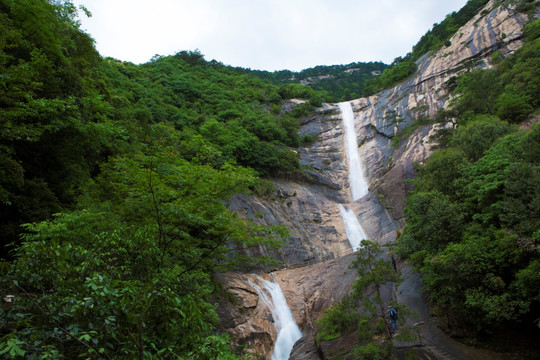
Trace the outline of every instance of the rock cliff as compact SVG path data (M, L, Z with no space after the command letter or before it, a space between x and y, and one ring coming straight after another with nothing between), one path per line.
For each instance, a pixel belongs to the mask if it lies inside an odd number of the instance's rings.
M375 191L384 197L386 206L392 210L393 217L403 225L403 215L404 201L408 188L404 180L414 177L414 163L421 163L433 152L428 138L434 133L434 125L421 126L395 149L392 144L392 140L418 119L425 117L433 118L439 109L446 108L451 100L448 91L448 82L452 77L474 68L490 68L492 54L497 50L503 57L511 54L522 45L522 28L528 20L526 14L516 13L515 9L506 5L498 5L500 1L491 0L481 13L477 15L458 31L450 40L451 45L442 48L433 55L428 54L417 61L418 69L415 75L397 86L370 97L353 101L357 119L357 131L359 142L364 141L361 149L369 182Z
M493 52L497 51L503 56L508 56L522 45L522 27L527 21L527 15L518 13L512 8L493 0L476 16L450 39L451 44L418 60L418 73L399 85L370 97L352 101L357 138L370 193L353 203L350 196L341 114L336 104L325 104L315 116L304 120L301 125L301 134L316 136L317 140L309 146L299 149L299 156L304 172L298 179L275 181L275 193L269 198L240 195L230 201L230 208L245 217L267 225L286 225L291 233L286 246L274 254L263 248L249 249L251 255L266 254L283 261L283 268L272 273L275 280L280 284L297 322L305 335L297 344L292 359L317 359L313 338L314 321L321 316L322 310L341 299L348 290L354 278L354 272L347 267L354 257L346 236L338 205L345 204L354 211L369 238L382 244L394 241L398 230L403 226L403 208L408 186L404 180L415 177L414 164L423 162L433 151L428 137L435 132L434 124L418 126L409 137L398 143L395 139L417 119L434 116L438 110L448 106L450 98L446 84L450 78L470 69L491 67L490 59ZM224 287L231 295L232 301L219 307L224 327L239 343L253 345L253 351L269 359L276 332L268 311L258 299L257 293L245 281L246 274L225 274L223 278ZM258 269L265 271L277 269Z

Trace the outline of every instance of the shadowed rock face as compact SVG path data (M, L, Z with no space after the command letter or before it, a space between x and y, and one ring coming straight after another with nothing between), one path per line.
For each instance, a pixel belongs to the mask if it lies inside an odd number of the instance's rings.
M395 241L397 231L404 225L403 212L404 202L409 186L404 180L413 178L415 174L414 163L423 163L432 154L432 145L428 141L435 130L432 125L419 127L395 148L392 143L393 139L415 120L424 116L433 117L438 110L447 106L450 100L445 83L451 78L473 67L488 68L492 52L498 50L505 57L521 46L522 28L528 17L501 6L494 9L495 0L486 5L487 13L475 17L450 39L451 45L430 56L425 56L418 61L418 71L413 77L395 87L370 97L351 101L355 117L355 127L365 175L370 186L370 194L352 203L349 189L347 160L345 155L342 119L337 104L325 104L314 117L302 120L300 134L317 135L317 140L309 146L299 149L299 158L305 172L296 179L275 181L275 192L269 200L254 196L239 195L230 200L229 207L244 217L266 225L285 225L291 233L285 246L277 252L270 252L263 247L246 250L249 255L268 255L283 261L284 268L272 274L281 287L296 320L305 335L293 350L293 359L317 359L318 355L313 341L314 321L320 317L323 310L344 297L354 279L354 271L347 268L354 256L346 236L338 205L343 203L353 210L369 238L382 244ZM220 313L224 327L238 343L253 345L253 351L269 359L276 336L270 313L258 300L257 293L241 278L250 275L224 274L222 282L235 300L220 306ZM277 269L257 269L264 272Z

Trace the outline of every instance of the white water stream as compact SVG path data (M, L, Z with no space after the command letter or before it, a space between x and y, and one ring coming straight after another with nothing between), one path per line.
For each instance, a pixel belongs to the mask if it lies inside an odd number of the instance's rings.
M368 193L368 185L365 178L358 150L358 145L355 128L354 127L354 115L350 102L344 102L338 104L341 111L345 130L345 143L346 153L349 164L349 179L353 201L359 199Z
M265 280L258 277L259 281L263 285L264 289L254 282L247 280L248 284L256 290L261 300L271 311L277 333L277 338L272 355L272 360L287 360L296 341L302 337L302 333L295 321L290 309L287 304L285 297L278 283ZM270 299L268 296L270 293Z
M358 150L358 146L356 133L354 125L354 114L350 102L344 102L338 104L342 114L343 121L345 132L345 143L346 153L349 164L349 179L353 201L357 200L368 194L368 185L363 172L360 156ZM361 241L367 239L367 237L355 214L351 209L339 204L339 207L344 224L347 236L353 251L359 250L361 246Z
M360 250L361 244L361 240L367 240L368 238L366 235L355 214L351 209L347 208L340 204L338 204L345 227L346 233L350 244L354 251Z
M271 311L277 333L277 337L272 355L272 360L288 360L292 349L296 341L302 337L302 333L296 323L279 284L257 277L258 281L262 286L246 278L246 281L250 286L256 290L261 300L267 307ZM345 131L345 142L346 152L349 163L349 177L353 200L354 201L368 194L368 186L362 169L354 125L354 116L350 102L339 103L342 114ZM340 211L343 219L347 236L353 250L356 251L361 247L361 240L368 239L354 212L349 208L339 204Z

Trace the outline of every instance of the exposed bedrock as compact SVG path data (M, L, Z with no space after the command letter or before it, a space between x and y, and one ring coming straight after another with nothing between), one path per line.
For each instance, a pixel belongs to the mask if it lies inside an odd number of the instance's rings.
M218 309L224 329L231 334L236 343L240 345L248 344L253 347L252 351L259 354L264 354L266 360L271 358L272 346L276 338L276 330L270 311L259 298L256 291L249 285L248 281L257 282L257 276L273 281L279 284L296 321L303 333L305 338L310 338L305 342L304 353L314 354L316 350L313 338L314 321L320 317L322 311L341 299L347 294L354 279L355 269L349 269L350 263L355 259L354 253L309 266L291 269L285 269L273 272L271 276L267 274L249 274L229 273L222 275L224 289L232 295L227 302L222 303Z
M432 145L429 139L434 132L433 125L418 127L409 138L400 142L396 149L391 141L416 120L426 116L433 118L437 111L448 106L450 100L447 85L448 80L452 77L474 68L492 68L490 61L494 51L499 51L502 57L510 55L522 45L522 29L527 20L527 15L518 13L511 8L500 6L494 8L496 1L490 1L483 12L477 15L458 31L450 40L451 45L442 48L432 56L426 55L417 61L418 70L414 76L391 89L386 90L371 97L358 99L352 102L356 117L356 128L360 150L365 162L365 172L372 189L383 196L385 204L392 210L393 217L403 225L403 214L404 202L409 186L404 180L415 177L414 163L423 163L432 153Z

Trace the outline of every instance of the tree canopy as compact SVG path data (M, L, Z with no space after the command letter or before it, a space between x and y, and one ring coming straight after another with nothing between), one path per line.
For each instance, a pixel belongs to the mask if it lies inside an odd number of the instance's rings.
M278 227L261 228L229 211L226 203L232 194L256 192L263 178L300 170L297 155L299 119L309 114L321 96L308 87L277 87L247 73L206 59L197 51L183 51L171 56L158 56L142 66L99 56L90 37L79 29L76 7L69 1L0 0L0 225L2 257L0 285L2 295L15 294L14 302L0 309L0 356L10 358L139 358L242 359L242 350L232 349L227 335L219 332L214 303L223 295L212 274L272 260L243 257L241 249L255 245L279 247L285 230ZM308 102L288 114L280 107L287 96L304 96Z
M278 85L285 84L301 83L322 93L325 101L334 102L340 102L359 98L363 96L366 82L380 75L383 70L387 68L387 65L381 62L371 62L367 63L357 62L345 65L336 65L326 66L322 65L296 72L286 70L270 72L266 71L251 70L252 73L265 80Z
M533 338L539 331L540 298L538 291L540 284L539 262L540 226L540 126L536 123L519 129L516 125L531 115L534 109L538 109L538 53L540 39L535 31L539 23L538 19L525 27L527 43L511 57L506 59L492 70L480 70L469 72L456 79L455 99L450 109L443 112L454 117L454 126L446 139L424 165L418 168L418 178L413 181L414 190L407 200L406 214L407 226L398 240L399 253L413 262L423 274L424 287L440 314L445 316L455 331L481 339L497 333L520 332L526 338Z

